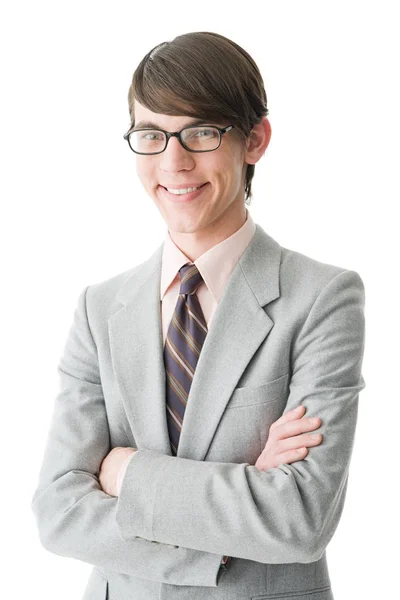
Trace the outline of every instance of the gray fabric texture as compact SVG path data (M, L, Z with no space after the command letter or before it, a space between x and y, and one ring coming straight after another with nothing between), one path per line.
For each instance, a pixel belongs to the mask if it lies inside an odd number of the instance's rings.
M357 420L359 392L366 386L361 372L365 337L363 281L357 272L321 262L281 246L257 224L255 235L233 270L206 337L191 386L176 457L171 454L165 414L165 377L159 296L162 244L146 262L105 281L89 285L81 292L59 366L60 390L55 402L39 479L31 502L41 542L49 551L84 561L94 566L84 600L148 600L190 598L227 600L275 598L305 600L333 600L325 551L338 525L344 505ZM306 459L262 472L253 465L267 441L270 425L285 412L301 404L306 407L306 416L320 416L323 443L310 449ZM139 448L127 467L119 498L111 497L101 490L98 478L101 461L116 445ZM223 554L233 557L227 571L221 575L219 568Z

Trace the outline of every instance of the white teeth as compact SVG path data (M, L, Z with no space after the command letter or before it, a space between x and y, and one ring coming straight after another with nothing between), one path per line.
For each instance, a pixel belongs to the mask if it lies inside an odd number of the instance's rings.
M169 192L174 194L176 195L180 195L195 191L196 190L200 188L202 186L200 186L196 188L189 188L183 189L177 190L179 189L174 189L166 188Z

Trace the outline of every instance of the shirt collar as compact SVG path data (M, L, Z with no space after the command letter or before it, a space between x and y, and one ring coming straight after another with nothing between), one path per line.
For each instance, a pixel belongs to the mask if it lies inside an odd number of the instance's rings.
M239 229L230 236L205 252L199 257L194 262L215 301L219 303L229 278L237 262L255 233L256 225L246 207L246 221ZM167 230L163 250L160 289L160 296L161 302L167 290L176 277L181 267L187 263L194 264L176 245Z

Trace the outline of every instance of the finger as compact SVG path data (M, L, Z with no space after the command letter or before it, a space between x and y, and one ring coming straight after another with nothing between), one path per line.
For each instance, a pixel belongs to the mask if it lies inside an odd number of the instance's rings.
M257 469L261 471L265 471L272 468L276 468L282 464L289 464L295 462L300 461L304 459L308 453L308 449L304 447L298 450L293 450L278 454L271 461L271 458L266 456L261 455L257 460L255 465Z
M307 432L313 431L321 426L321 419L317 417L315 422L313 418L307 418L303 417L303 418L285 422L275 428L273 432L275 439L282 439L298 435L302 433Z
M305 447L313 447L320 444L322 442L323 438L322 434L318 433L314 433L310 434L308 433L283 439L279 440L279 453L301 449Z
M308 452L308 448L304 447L296 450L291 450L283 453L277 456L276 459L278 463L278 467L281 464L289 464L303 460L307 456Z
M305 411L305 407L302 405L294 409L290 410L285 413L278 419L272 424L270 428L273 428L278 427L283 424L287 422L295 420L300 418L304 415Z

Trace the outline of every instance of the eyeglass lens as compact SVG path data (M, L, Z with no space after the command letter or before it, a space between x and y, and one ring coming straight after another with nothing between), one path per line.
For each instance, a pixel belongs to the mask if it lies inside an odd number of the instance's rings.
M220 141L220 137L218 129L211 127L195 127L185 128L181 133L181 137L185 145L192 150L197 151L210 151L217 148ZM156 153L164 150L166 143L166 137L164 133L158 130L139 130L131 132L129 137L131 146L134 151L142 153Z

